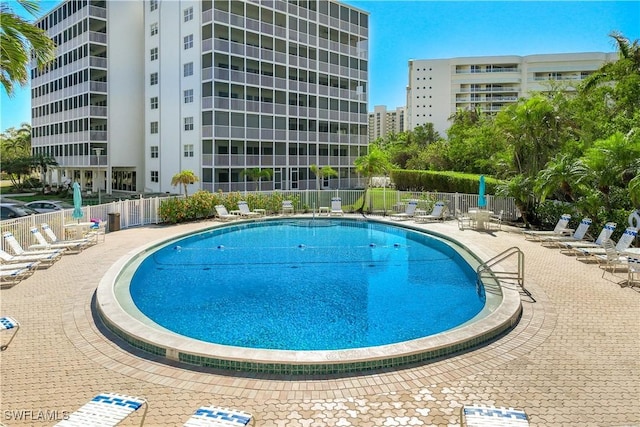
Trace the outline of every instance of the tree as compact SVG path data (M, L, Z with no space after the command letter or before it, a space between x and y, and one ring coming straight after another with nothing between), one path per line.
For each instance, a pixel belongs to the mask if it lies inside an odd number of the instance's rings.
M376 146L373 145L369 147L369 153L363 156L356 158L354 162L355 168L357 173L367 178L367 180L361 206L357 211L363 214L368 187L369 188L371 185L371 180L374 176L387 173L391 168L391 164L386 153Z
M581 159L577 159L573 158L567 154L558 154L548 162L545 168L537 175L536 182L534 189L538 195L542 203L548 195L559 192L560 199L569 202L574 202L575 198L574 189L585 184L590 175L589 170Z
M188 197L187 186L195 183L199 181L199 178L195 175L193 171L189 170L185 170L176 174L172 177L171 184L173 186L177 186L182 185L184 189L185 197Z
M30 60L33 55L38 67L42 68L55 59L55 45L44 30L38 28L14 13L7 2L0 2L0 81L9 97L14 94L14 83L24 87L28 82ZM35 16L39 10L38 2L33 0L17 0L18 4L22 6L31 15Z
M338 176L338 172L330 166L325 166L321 168L313 163L310 167L311 172L316 176L316 189L320 189L320 185L319 181L321 181L325 178L334 177Z
M58 164L54 157L49 156L41 154L38 154L32 157L31 167L35 170L39 172L41 176L41 180L43 191L44 192L47 184L46 179L46 174L50 166L57 166Z
M257 168L246 169L241 172L241 175L248 177L252 182L257 180L259 184L263 178L267 179L271 178L272 174L272 169L263 169L255 167Z

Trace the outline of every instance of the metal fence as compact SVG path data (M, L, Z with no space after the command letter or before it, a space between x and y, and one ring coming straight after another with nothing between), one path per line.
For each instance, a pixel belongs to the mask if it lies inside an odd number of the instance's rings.
M413 199L418 200L418 207L430 211L435 202L441 200L445 201L452 216L458 211L463 212L478 205L478 194L470 194L427 192L403 192L392 190L375 189L367 192L364 210L373 215L380 215L402 211L407 201ZM89 221L97 219L108 224L112 222L116 229L122 229L160 223L159 208L161 203L166 197L141 198L137 199L128 199L97 205L83 207L83 217L81 221ZM24 248L36 243L31 235L30 229L34 227L40 228L42 223L47 223L58 237L65 236L65 226L79 221L72 218L72 209L38 214L10 220L0 221L0 235L10 231ZM362 206L363 190L305 190L303 191L278 191L282 196L296 200L295 208L297 212L317 212L320 207L331 206L331 198L336 196L342 198L342 204L344 212L354 212ZM513 220L517 218L518 212L513 198L498 197L486 195L487 209L496 212L503 211L503 220ZM0 247L5 248L5 241L1 238ZM275 192L260 192L260 194L271 194Z

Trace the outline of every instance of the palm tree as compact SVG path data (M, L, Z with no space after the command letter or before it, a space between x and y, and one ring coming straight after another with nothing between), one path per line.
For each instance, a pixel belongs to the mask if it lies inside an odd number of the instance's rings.
M38 67L42 68L55 59L55 45L44 30L38 28L14 13L12 9L7 2L0 2L0 82L9 96L13 96L15 83L24 86L28 83L29 74L28 70L31 56L33 56ZM16 0L28 13L35 16L39 10L38 2L34 0Z
M542 203L549 194L559 191L562 198L568 202L575 202L575 188L582 186L589 177L589 170L581 159L576 159L566 154L558 154L548 162L545 168L537 174L535 189Z
M608 35L614 40L617 45L619 54L619 60L615 62L605 63L601 68L586 79L584 83L584 89L588 91L605 82L618 81L629 75L640 73L640 45L637 39L632 42L621 33L617 31L613 31Z
M199 181L199 178L195 175L193 171L189 170L184 170L172 176L171 185L174 186L182 185L184 189L185 197L189 196L188 195L187 190L187 186L194 183Z
M310 167L311 172L316 176L316 189L320 190L320 186L319 182L325 178L338 176L338 172L330 166L325 166L321 168L313 163Z
M371 184L371 180L374 176L387 173L391 168L391 164L386 153L376 146L374 145L369 147L369 153L366 155L358 157L354 162L357 173L366 177L367 181L361 207L357 211L363 214L367 192L367 191Z
M241 175L245 176L249 178L249 180L253 181L258 180L258 187L260 187L261 180L264 178L267 179L271 178L272 174L272 170L268 169L262 169L255 167L257 168L246 169L241 172Z
M53 157L41 154L38 154L32 157L32 168L40 172L43 191L44 192L47 185L46 178L46 174L50 166L58 166L58 162Z

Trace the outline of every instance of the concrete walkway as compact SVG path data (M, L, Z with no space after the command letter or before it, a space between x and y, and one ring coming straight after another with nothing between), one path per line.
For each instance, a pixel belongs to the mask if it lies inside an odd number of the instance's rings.
M144 243L212 225L212 221L174 226L130 229L108 234L105 241L77 255L71 255L13 287L0 290L0 316L9 315L21 321L22 328L10 347L0 354L0 424L50 426L66 412L73 412L99 392L115 392L146 397L150 405L145 426L181 426L200 405L212 404L243 409L255 415L257 427L384 426L459 426L459 410L463 404L480 403L521 408L527 412L532 426L640 426L640 289L620 286L627 273L605 274L595 264L586 264L525 239L517 231L505 229L491 233L458 230L454 221L423 226L459 239L485 260L515 245L526 254L526 285L538 302L523 302L523 317L515 329L503 337L473 351L423 365L349 376L315 377L282 377L214 371L195 367L173 366L129 347L96 322L90 304L99 279L114 262ZM138 425L141 414L133 414L122 425ZM2 343L9 336L1 334Z

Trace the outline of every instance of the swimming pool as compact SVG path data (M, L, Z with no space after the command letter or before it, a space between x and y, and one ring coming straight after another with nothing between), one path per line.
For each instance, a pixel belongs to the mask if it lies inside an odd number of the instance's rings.
M477 286L475 273L459 254L437 239L396 226L358 221L324 219L315 221L288 220L245 223L207 231L178 240L146 257L136 270L129 288L134 303L142 313L161 326L188 337L213 343L244 347L286 350L334 350L385 345L436 334L460 325L477 315L484 306L483 288Z
M346 219L306 219L253 221L221 227L152 244L115 266L112 277L102 281L97 293L98 308L102 319L110 329L137 347L168 358L205 366L285 374L350 372L399 365L429 359L467 348L492 337L510 327L519 315L520 305L505 319L500 309L505 303L504 292L484 294L482 286L476 286L475 267L477 259L460 245L439 236L381 222ZM488 329L477 328L483 322Z

